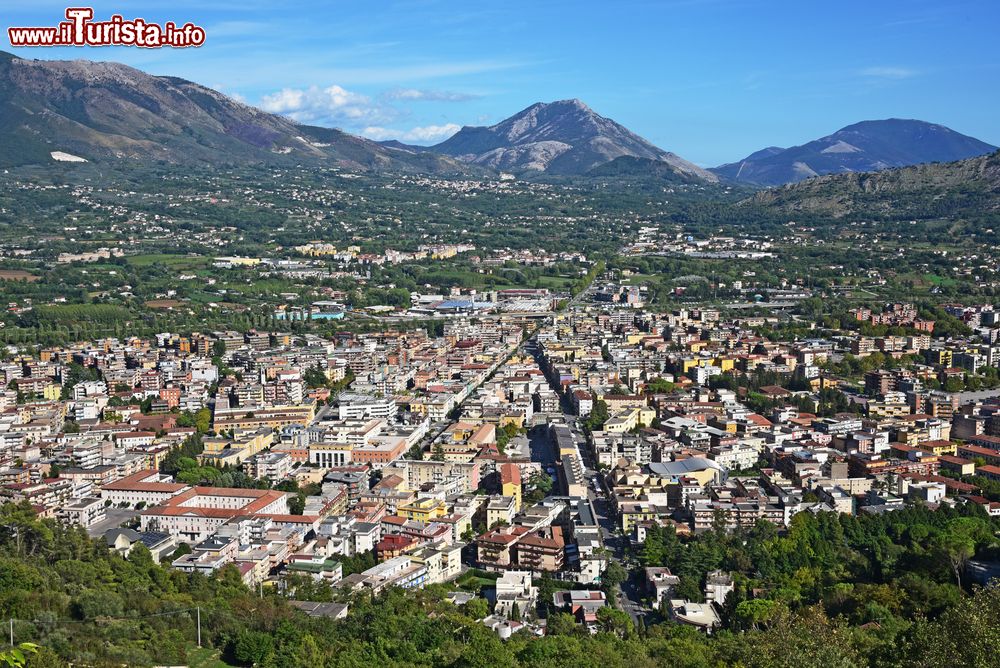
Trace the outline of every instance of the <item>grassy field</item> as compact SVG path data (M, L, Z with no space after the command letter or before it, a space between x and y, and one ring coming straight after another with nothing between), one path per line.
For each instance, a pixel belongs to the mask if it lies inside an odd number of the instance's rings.
M957 285L957 281L953 278L945 276L941 276L933 274L924 274L923 279L930 284L942 287L952 287Z
M488 573L474 569L464 572L454 583L460 588L467 591L478 592L484 587L490 587L495 586L498 575Z
M226 663L220 658L218 650L207 648L199 648L194 646L187 650L188 666L191 668L231 668L231 664Z
M149 266L155 264L165 265L177 269L195 269L207 266L210 262L210 258L206 257L193 257L185 255L157 254L132 255L127 258L128 264L135 266Z
M576 277L550 276L542 276L537 281L544 287L554 291L564 291L569 289L570 287L577 279Z

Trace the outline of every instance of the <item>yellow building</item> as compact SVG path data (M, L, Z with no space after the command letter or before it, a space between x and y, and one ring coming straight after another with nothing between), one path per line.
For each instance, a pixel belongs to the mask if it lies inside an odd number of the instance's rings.
M520 468L516 464L506 463L500 466L501 493L503 497L514 497L514 506L516 511L520 511L522 504L522 484Z
M226 257L219 257L215 258L215 263L224 264L232 266L243 266L250 267L258 265L263 261L260 258L230 256Z
M732 371L735 367L735 359L727 357L719 357L714 360L714 365L717 366L724 372Z
M253 433L245 434L235 439L210 438L204 440L204 451L197 457L201 463L210 463L216 466L232 465L237 466L269 447L274 443L274 432L268 428L263 428Z
M331 244L318 242L310 242L310 243L294 247L296 251L302 254L312 256L317 256L334 255L338 253L338 250L336 246Z
M651 425L656 416L656 412L652 408L646 407L634 407L619 412L612 416L604 425L602 430L606 432L617 433L622 433L631 431L639 427L645 427Z
M414 520L424 522L429 522L448 514L445 502L439 499L429 498L419 498L409 503L400 505L396 509L396 515L403 517L409 520Z
M682 360L682 370L685 375L694 368L701 367L713 366L714 358L698 357L696 358L690 358Z
M955 456L957 451L957 445L951 441L945 440L935 440L931 441L923 441L918 443L917 447L922 450L929 452L939 456L944 455L948 455Z
M502 428L510 424L514 425L519 429L524 427L525 416L520 413L510 413L500 416L499 425Z
M655 521L659 523L669 518L670 513L670 509L662 506L658 506L647 501L637 501L633 502L622 503L619 508L620 514L620 519L622 530L626 533L631 533L637 524L649 521Z
M953 357L952 350L948 349L940 349L936 350L929 350L928 354L930 358L930 364L939 365L945 367L951 367L953 364Z

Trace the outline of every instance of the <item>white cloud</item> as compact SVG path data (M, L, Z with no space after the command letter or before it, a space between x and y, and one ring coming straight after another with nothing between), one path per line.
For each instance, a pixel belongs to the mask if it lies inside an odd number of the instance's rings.
M375 102L368 96L347 90L337 84L324 88L314 86L304 89L287 88L263 97L259 105L261 109L272 113L283 114L299 122L341 125L358 125L389 120L396 118L396 112Z
M387 99L405 101L464 101L479 97L471 94L447 91L433 90L428 90L409 88L398 88L386 92L383 96Z
M370 126L363 129L361 134L366 137L378 141L393 139L408 142L435 142L444 140L460 130L462 126L452 123L440 125L432 125L412 128L408 130L396 130L384 127Z
M863 76L874 78L899 80L910 78L917 76L919 72L910 68L890 66L875 66L862 69L859 73Z
M419 101L431 101L468 99L474 96L444 91L409 88L398 88L371 95L355 92L338 85L323 87L313 85L306 88L286 88L263 96L257 105L265 111L286 116L297 122L340 128L375 140L396 139L407 142L432 143L445 139L462 128L453 123L397 129L391 127L405 122L411 115L410 104Z

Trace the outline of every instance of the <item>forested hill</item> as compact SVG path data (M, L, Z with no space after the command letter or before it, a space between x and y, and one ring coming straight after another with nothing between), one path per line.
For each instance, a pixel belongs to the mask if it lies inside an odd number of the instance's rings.
M254 665L261 667L449 666L454 668L720 666L880 666L1000 666L1000 588L974 589L963 574L969 558L998 559L995 535L1000 522L973 505L932 511L921 506L876 516L799 513L785 535L764 521L750 531L729 534L712 531L684 540L670 532L653 532L638 557L646 565L667 565L681 578L680 595L699 596L706 572L720 567L733 573L737 587L723 610L725 629L710 637L657 619L634 628L625 612L608 609L599 616L603 631L591 637L568 614L538 610L548 617L549 634L542 638L520 634L505 642L477 621L489 612L482 597L459 608L445 601L445 586L355 597L345 620L312 619L293 609L276 591L249 592L232 565L211 577L174 571L154 564L145 548L137 548L125 559L79 529L36 518L29 505L11 503L0 505L0 615L14 620L15 642L34 642L43 648L28 666ZM297 598L322 601L340 595L310 579L291 582ZM540 583L542 603L567 584L545 578ZM201 609L203 650L196 649L196 610Z
M748 201L786 213L818 213L836 217L857 216L925 219L946 217L995 215L1000 208L1000 151L991 154L950 163L921 165L869 173L829 175L778 188L759 191Z

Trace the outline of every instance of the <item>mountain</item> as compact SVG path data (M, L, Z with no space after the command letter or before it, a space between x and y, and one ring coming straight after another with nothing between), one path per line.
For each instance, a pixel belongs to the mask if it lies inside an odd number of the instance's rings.
M690 183L703 181L699 176L679 171L673 166L664 161L630 156L621 156L611 161L599 165L586 172L586 176L598 178L627 179L635 179L653 181L664 181L670 183Z
M573 99L547 103L536 103L502 122L488 127L465 127L444 142L433 146L431 150L455 157L466 162L506 171L519 172L533 171L564 175L582 175L597 167L623 156L628 156L662 162L678 173L716 182L715 175L669 152L662 150L615 122L596 113L581 101Z
M902 221L936 219L982 219L988 228L995 228L995 220L1000 211L1000 151L950 163L925 164L876 172L829 175L779 187L759 191L741 204L758 206L764 211L797 217L813 215L828 218L862 217L867 220L893 220Z
M380 145L387 148L405 151L415 153L428 151L427 147L423 146L407 144L397 140L386 140L377 142Z
M233 100L216 91L179 78L151 75L118 63L81 60L67 61L26 60L0 51L0 166L52 163L54 152L61 159L81 159L107 164L130 160L184 164L243 164L254 163L335 165L350 169L376 169L431 172L465 170L464 164L435 154L400 151L337 130L302 125Z
M998 148L943 126L915 120L888 119L856 123L827 136L796 147L781 149L773 147L754 153L740 161L716 167L710 170L725 180L768 186L796 182L819 175L848 172L868 172L925 163L954 161L990 153Z

